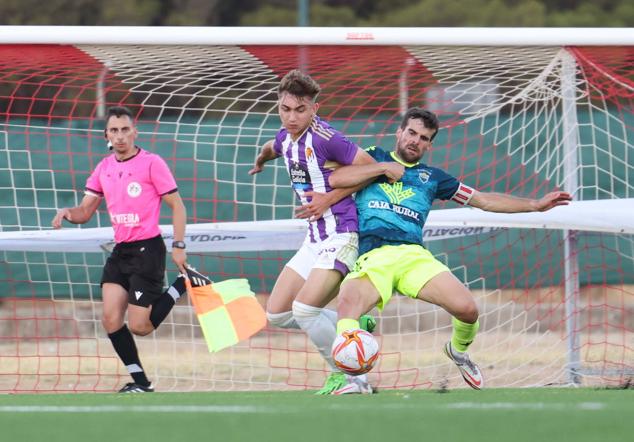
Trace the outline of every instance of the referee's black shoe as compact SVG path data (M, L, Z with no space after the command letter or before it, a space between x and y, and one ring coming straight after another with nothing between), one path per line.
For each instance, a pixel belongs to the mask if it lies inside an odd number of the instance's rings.
M187 265L186 268L187 272L187 276L191 283L192 287L200 287L208 285L212 283L210 279L206 276L197 271L195 268Z
M127 383L124 387L119 390L119 393L149 393L154 392L154 388L151 384L147 386L143 386L139 384L132 382L131 383Z

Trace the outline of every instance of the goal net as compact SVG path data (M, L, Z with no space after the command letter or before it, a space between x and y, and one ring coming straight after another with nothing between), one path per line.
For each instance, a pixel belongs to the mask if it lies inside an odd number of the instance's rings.
M634 374L634 145L634 46L523 46L329 45L251 44L234 45L68 44L0 44L0 392L114 391L128 377L102 328L99 280L112 235L105 203L88 224L52 232L49 226L57 208L78 205L89 173L108 152L103 135L104 106L120 104L130 107L138 118L139 146L161 155L173 171L188 212L189 262L216 281L245 277L264 304L280 271L302 240L304 225L292 220L295 201L282 162L272 162L256 177L248 175L260 146L279 130L275 89L284 73L301 66L322 85L320 115L361 146L393 147L395 130L406 107L418 105L438 113L442 127L425 162L443 169L481 191L538 197L555 188L571 191L576 201L569 207L531 217L505 216L478 220L476 211L438 202L425 232L425 245L469 287L479 304L481 329L470 351L491 387L555 385L559 384L618 385L628 381ZM183 298L156 333L136 340L144 366L160 391L313 389L321 386L328 369L302 332L268 327L248 341L210 355L189 301ZM376 312L382 355L369 380L380 388L439 388L464 386L458 372L440 350L451 334L450 315L435 306L396 296L383 312ZM169 234L170 212L165 211L160 218ZM166 283L177 274L169 262Z

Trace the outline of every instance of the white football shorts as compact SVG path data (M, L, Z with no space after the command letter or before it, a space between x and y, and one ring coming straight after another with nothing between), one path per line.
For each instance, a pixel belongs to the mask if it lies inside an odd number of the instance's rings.
M340 272L344 277L352 269L358 256L358 234L355 232L347 232L333 235L322 242L312 243L307 239L302 246L290 260L286 265L296 272L306 280L313 268L324 269L334 269Z

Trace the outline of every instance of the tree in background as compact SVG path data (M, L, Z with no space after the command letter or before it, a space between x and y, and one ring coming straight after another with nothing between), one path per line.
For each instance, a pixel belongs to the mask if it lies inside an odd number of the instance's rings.
M539 0L530 0L518 2L512 2L500 0L470 0L467 7L467 2L449 2L442 0L420 0L402 8L386 11L381 15L371 17L367 24L373 26L421 26L425 27L442 26L543 26L545 19L545 7Z
M548 26L565 27L569 26L624 27L634 26L634 3L630 0L457 0L449 1L441 0L310 0L310 25L315 26ZM209 0L72 0L1 0L0 5L0 24L11 25L120 25L275 26L296 26L298 0L235 0L229 1Z
M310 25L315 26L507 26L555 26L564 27L568 26L625 27L634 25L634 4L628 0L565 0L561 1L525 0L456 0L449 2L440 0L310 0ZM277 0L243 14L238 24L248 26L293 26L297 24L296 0Z
M94 0L50 0L43 2L39 0L3 0L0 3L0 23L4 25L44 25L48 24L87 25L95 24L95 19L99 16L102 3Z
M239 25L250 26L293 26L297 25L297 10L287 5L266 5L256 10L246 13L240 17ZM347 6L331 6L323 2L316 2L313 0L310 5L310 26L358 26L363 20L358 17L355 10Z

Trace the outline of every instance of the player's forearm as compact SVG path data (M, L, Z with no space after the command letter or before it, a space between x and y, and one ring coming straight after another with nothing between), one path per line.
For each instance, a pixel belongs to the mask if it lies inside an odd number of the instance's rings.
M90 211L85 208L81 206L77 206L75 207L67 209L68 215L64 216L65 220L73 224L84 224L90 220L94 211Z
M173 235L173 241L183 241L185 237L186 219L186 209L179 195L171 200L172 204ZM172 258L181 273L186 273L186 268L185 266L187 257L184 248L176 247L172 247Z
M335 204L344 198L356 192L366 186L368 182L364 182L358 185L350 187L333 188L328 194L330 198L331 206Z
M480 193L477 200L470 202L471 205L486 211L504 213L509 213L530 212L538 210L536 206L537 200L519 197L498 193Z
M173 237L174 241L183 241L185 236L186 224L186 210L184 205L180 199L175 203L172 211Z
M63 208L58 211L52 221L52 226L55 228L61 228L64 220L74 224L83 224L90 220L90 219L97 209L102 199L96 195L86 194L79 206L68 208Z
M267 162L276 159L278 156L274 149L272 141L268 141L263 147L257 159L257 164L262 165Z
M383 175L386 171L385 163L372 163L374 164L360 165L354 165L344 166L334 171L329 177L329 183L332 188L357 188L352 193L377 177Z

